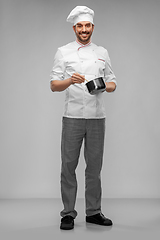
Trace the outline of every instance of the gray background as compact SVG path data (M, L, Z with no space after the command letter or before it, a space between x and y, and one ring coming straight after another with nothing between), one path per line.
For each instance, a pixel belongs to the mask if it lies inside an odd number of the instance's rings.
M114 94L104 94L104 99L107 116L107 127L104 160L102 175L103 197L121 198L125 197L160 198L159 184L160 180L159 142L160 130L159 95L160 84L159 75L159 52L160 32L159 28L160 16L160 0L154 0L91 0L66 0L0 0L0 56L1 60L0 85L0 198L60 198L60 155L61 121L63 110L65 93L52 93L49 88L50 74L53 62L53 58L57 48L75 39L71 24L65 22L68 13L77 5L86 5L95 11L95 30L93 36L93 42L108 49L114 71L117 77L118 87ZM82 152L77 172L77 177L79 182L78 197L84 197L84 171L85 165Z

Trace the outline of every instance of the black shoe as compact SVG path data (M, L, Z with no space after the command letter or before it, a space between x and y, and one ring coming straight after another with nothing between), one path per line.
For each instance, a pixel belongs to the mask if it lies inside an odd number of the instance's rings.
M106 218L102 213L98 213L98 214L90 216L86 216L86 222L91 223L97 224L100 225L109 226L113 225L112 221L111 220Z
M61 222L60 229L66 230L70 230L74 228L74 218L72 216L68 215L64 217L61 219Z

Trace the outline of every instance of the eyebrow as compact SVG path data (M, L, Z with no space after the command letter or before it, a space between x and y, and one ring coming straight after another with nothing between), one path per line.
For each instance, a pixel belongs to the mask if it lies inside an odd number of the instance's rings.
M77 26L84 26L82 24L78 23L77 22ZM91 25L91 23L86 23L85 26L87 25Z

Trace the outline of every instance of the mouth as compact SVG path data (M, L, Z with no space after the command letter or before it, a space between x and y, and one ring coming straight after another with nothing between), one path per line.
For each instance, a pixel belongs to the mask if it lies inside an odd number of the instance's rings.
M88 37L89 33L82 33L81 36L85 38Z

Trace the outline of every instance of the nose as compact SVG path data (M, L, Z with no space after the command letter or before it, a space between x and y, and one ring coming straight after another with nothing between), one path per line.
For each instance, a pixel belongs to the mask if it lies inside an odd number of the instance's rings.
M82 32L85 32L86 31L86 27L84 26L83 25Z

